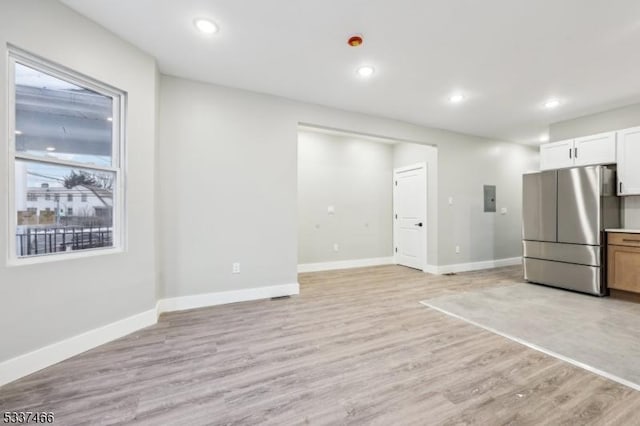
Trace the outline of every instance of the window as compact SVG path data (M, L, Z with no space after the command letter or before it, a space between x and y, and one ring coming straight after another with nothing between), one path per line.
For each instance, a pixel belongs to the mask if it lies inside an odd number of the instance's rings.
M15 232L10 253L12 259L50 255L67 256L71 252L122 247L123 241L123 178L121 169L125 94L116 89L16 49L10 48L10 132L9 157L13 168L9 206L15 212L11 217L11 225ZM75 195L81 194L81 200L87 204L74 213L74 208L59 202L66 195L67 202L73 202ZM51 200L52 193L56 204L43 202Z

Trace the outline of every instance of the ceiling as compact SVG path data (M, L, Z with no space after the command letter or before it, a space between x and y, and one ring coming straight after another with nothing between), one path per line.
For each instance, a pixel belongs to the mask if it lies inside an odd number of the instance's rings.
M157 58L161 73L282 96L292 99L402 120L422 125L524 143L536 143L551 123L640 101L640 1L634 0L215 0L65 0L61 1ZM195 17L209 17L221 26L219 33L205 38L193 26ZM355 69L364 63L374 65L376 73L366 80L356 76ZM354 49L345 42L355 32L364 35L364 44ZM542 105L550 97L561 99L561 107L547 111ZM451 104L447 98L457 90L465 94L466 100L459 104Z

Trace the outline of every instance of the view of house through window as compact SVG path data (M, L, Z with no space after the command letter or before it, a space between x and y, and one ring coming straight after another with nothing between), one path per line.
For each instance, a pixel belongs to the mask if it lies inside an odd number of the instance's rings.
M116 209L120 207L116 196L120 190L119 129L115 127L119 122L120 94L112 94L95 88L93 83L82 84L82 77L65 78L43 65L15 58L11 61L14 68L15 109L14 196L13 204L16 212L15 231L15 257L27 257L117 246L118 242Z

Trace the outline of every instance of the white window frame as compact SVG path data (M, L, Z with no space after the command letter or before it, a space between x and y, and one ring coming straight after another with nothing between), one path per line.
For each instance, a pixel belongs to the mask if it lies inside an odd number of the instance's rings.
M63 66L12 46L8 46L8 94L7 98L8 126L8 176L7 180L8 208L8 250L7 265L12 266L34 264L126 252L126 211L125 198L126 178L125 167L126 104L127 94L123 91ZM114 173L116 182L113 189L113 247L94 248L68 252L62 252L23 257L19 257L16 252L16 233L17 225L15 175L15 162L21 160ZM44 72L53 76L112 98L112 120L113 126L112 139L112 164L108 167L50 158L45 158L17 152L15 148L15 66L16 62Z

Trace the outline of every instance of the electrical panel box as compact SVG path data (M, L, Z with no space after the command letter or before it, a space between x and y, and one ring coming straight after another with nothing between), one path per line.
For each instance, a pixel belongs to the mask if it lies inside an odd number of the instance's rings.
M496 185L484 185L483 191L484 193L484 212L496 212Z

